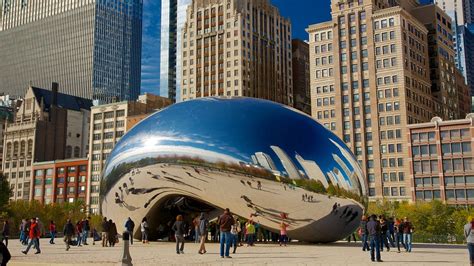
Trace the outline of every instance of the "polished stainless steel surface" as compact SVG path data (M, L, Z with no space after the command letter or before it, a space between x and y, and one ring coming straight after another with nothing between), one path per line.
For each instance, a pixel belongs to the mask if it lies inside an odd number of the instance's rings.
M357 228L366 201L367 187L364 175L351 152L340 139L309 116L286 106L268 101L250 98L203 98L173 105L150 116L130 130L117 144L107 160L101 183L101 211L103 215L118 220L124 220L129 216L137 222L146 216L153 227L163 227L173 214L182 213L188 216L203 210L214 216L222 209L230 208L231 212L243 218L256 220L265 228L278 233L282 218L289 224L288 235L294 239L313 242L329 242L338 240L346 236Z

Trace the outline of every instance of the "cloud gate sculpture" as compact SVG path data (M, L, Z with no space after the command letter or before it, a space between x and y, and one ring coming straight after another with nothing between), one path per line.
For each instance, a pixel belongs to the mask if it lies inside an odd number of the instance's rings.
M101 213L120 223L130 216L137 224L146 216L155 237L167 230L167 226L176 214L183 214L191 220L200 211L208 212L210 218L217 217L225 207L230 209L232 213L244 219L252 219L270 231L279 232L279 225L282 219L289 224L288 237L309 242L331 242L344 238L357 228L366 202L367 185L363 174L350 150L332 133L307 115L289 107L264 100L249 98L202 98L176 104L153 114L132 128L117 144L108 158L101 182ZM139 226L134 237L140 237Z

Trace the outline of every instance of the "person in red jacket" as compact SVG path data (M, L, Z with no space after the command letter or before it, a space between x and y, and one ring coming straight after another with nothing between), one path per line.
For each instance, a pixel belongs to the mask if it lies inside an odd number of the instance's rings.
M55 244L54 239L55 241L56 231L56 226L53 220L50 221L49 229L51 238L49 243L51 244Z
M29 237L30 241L28 245L26 250L22 251L22 253L26 255L31 247L33 245L34 245L36 250L37 250L35 254L37 254L41 253L41 251L39 245L39 239L41 235L41 234L40 230L36 221L36 218L32 218L31 221L31 223L29 231Z
M76 224L77 240L77 246L80 247L82 242L82 237L83 239L82 234L83 232L82 223L83 222L79 221Z

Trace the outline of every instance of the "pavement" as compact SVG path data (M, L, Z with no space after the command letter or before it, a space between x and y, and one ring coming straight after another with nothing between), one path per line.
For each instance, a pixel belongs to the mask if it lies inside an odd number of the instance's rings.
M198 244L192 243L185 243L184 254L177 255L175 251L175 244L168 242L154 242L146 245L139 242L131 246L130 252L133 265L326 265L453 265L468 265L468 252L464 245L459 246L426 244L415 244L411 253L397 253L395 248L382 254L383 263L371 262L368 253L361 250L360 243L355 244L342 242L321 245L317 244L313 245L296 243L292 243L286 247L281 247L276 244L262 244L258 243L253 247L239 247L236 254L231 254L232 258L222 259L219 255L219 245L215 243L207 244L207 253L203 255L198 254ZM112 248L103 248L100 244L77 247L71 247L70 251L65 251L65 245L58 238L55 245L50 245L47 239L41 239L41 245L42 254L35 255L32 249L27 256L20 252L25 248L16 240L11 240L8 246L13 257L8 266L45 266L76 265L80 266L93 265L121 265L123 242Z

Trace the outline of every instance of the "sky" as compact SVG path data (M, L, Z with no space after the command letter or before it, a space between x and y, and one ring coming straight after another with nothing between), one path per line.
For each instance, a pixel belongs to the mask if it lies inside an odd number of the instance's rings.
M147 92L159 94L159 83L160 43L160 4L161 0L144 0L143 13L143 35L142 58L142 84L141 89L142 93ZM282 15L289 18L292 22L293 32L293 37L304 40L308 39L305 30L308 25L325 21L330 20L330 0L271 0L272 3L279 8Z

